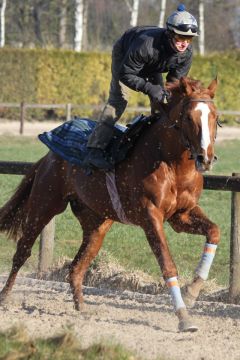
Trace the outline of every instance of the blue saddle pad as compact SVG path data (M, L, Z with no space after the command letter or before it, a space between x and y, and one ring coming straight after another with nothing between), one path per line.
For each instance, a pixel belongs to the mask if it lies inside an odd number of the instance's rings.
M88 138L97 124L95 121L89 119L77 117L73 119L64 123L56 128L52 130L39 135L39 139L51 150L59 155L64 159L71 163L76 164L81 166L86 155L88 151L87 144ZM127 128L123 126L115 125L116 129L121 133L125 132Z

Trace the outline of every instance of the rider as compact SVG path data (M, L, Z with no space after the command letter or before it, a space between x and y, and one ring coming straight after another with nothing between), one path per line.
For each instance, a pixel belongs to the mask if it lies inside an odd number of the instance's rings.
M148 95L152 104L161 104L167 96L167 92L164 89L162 73L168 72L166 78L167 82L174 82L175 80L187 75L192 63L192 47L191 43L193 38L198 35L198 25L196 19L190 13L185 10L185 6L181 4L174 13L169 16L166 23L166 29L153 26L140 26L129 29L122 36L113 46L112 57L112 76L108 101L103 110L98 123L88 141L87 147L90 148L85 160L85 166L91 165L107 170L111 167L109 163L104 156L104 151L108 145L113 135L114 129L114 125L119 119L125 110L128 102L128 88Z

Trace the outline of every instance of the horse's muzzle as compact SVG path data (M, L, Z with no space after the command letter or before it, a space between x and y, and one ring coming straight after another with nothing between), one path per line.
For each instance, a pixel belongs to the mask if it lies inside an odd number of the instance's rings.
M208 158L201 154L196 156L195 161L196 170L202 173L208 171L210 171L212 169L213 165L217 160L217 156L213 155L211 159Z

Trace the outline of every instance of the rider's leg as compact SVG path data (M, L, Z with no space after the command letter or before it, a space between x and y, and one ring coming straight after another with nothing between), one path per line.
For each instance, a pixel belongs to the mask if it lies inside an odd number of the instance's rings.
M121 64L122 60L122 56L119 45L117 44L113 47L112 60L112 78L110 86L109 99L102 112L99 121L90 137L89 137L87 146L91 149L86 159L85 163L88 165L93 165L105 169L109 168L109 164L104 158L103 150L105 150L111 140L114 133L114 126L121 116L125 110L128 102L128 88L124 84L119 81L119 71ZM100 162L99 158L103 158Z
M114 126L121 116L126 109L127 103L128 88L117 79L112 78L110 89L109 97L108 101L103 110L100 116L98 123L89 138L87 146L90 148L105 150L113 136L114 132Z
M85 166L91 165L106 170L110 170L113 166L104 156L104 151L109 144L114 134L114 126L124 111L127 105L126 94L127 93L126 88L128 88L118 81L116 83L115 79L112 79L111 84L111 88L108 102L105 106L102 112L98 123L90 136L88 140L87 146L90 150L85 160Z

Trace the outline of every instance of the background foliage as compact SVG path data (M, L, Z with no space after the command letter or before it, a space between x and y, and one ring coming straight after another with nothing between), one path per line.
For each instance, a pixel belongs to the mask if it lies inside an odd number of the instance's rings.
M110 69L111 63L111 58L110 54L101 52L97 53L88 52L80 53L68 50L60 50L54 49L50 50L40 49L14 49L6 48L0 50L0 102L20 102L50 104L64 104L69 103L83 105L101 105L107 100L111 73ZM222 110L226 109L239 110L239 104L236 100L236 89L240 87L240 51L235 51L222 54L217 53L202 57L199 54L194 57L193 65L190 74L194 79L200 79L207 86L217 74L219 78L219 87L216 101L218 108ZM129 104L133 106L148 106L149 102L148 97L142 94L132 91ZM4 108L0 110L2 116L9 114L9 110ZM83 115L88 115L86 111Z
M60 47L73 49L74 37L74 22L75 0L8 0L6 11L6 45L17 47ZM87 21L85 29L84 50L92 51L95 50L110 50L114 41L129 27L130 19L130 12L125 0L84 0L87 7ZM222 51L240 47L239 23L240 9L239 0L204 0L205 14L205 29L206 51ZM161 2L160 0L140 0L139 7L138 25L158 25ZM198 8L198 1L186 0L184 2L188 11L192 12L198 20L199 19ZM166 3L166 17L172 13L177 7L180 1L176 0L168 0ZM63 9L66 26L65 41L60 40L60 32L61 22L63 15Z

